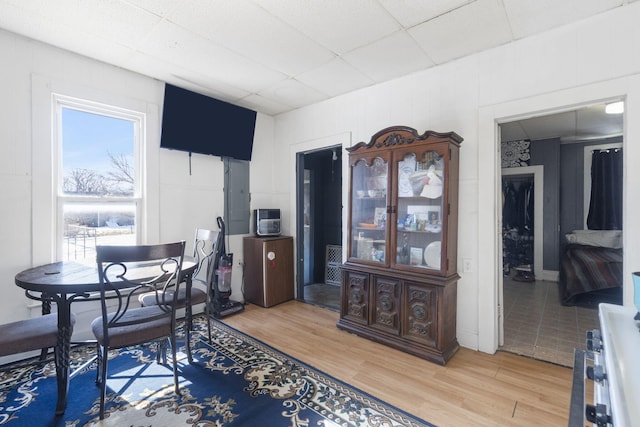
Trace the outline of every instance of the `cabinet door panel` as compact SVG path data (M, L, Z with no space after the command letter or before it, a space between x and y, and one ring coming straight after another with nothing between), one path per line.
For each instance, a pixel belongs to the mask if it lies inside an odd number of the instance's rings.
M388 266L389 262L387 253L388 231L387 222L389 193L388 189L389 175L389 153L373 156L365 156L352 160L351 169L351 182L352 188L350 202L350 224L349 259L358 263Z
M402 333L404 338L431 346L435 346L437 342L437 326L438 288L422 285L407 283L405 286L405 292L403 318L403 328Z
M399 335L400 292L401 288L400 280L396 279L384 277L374 276L373 281L374 292L372 303L372 309L373 313L372 326L379 329Z
M367 274L344 270L343 293L342 297L343 301L341 310L342 317L351 321L366 325L368 324L369 302L369 275Z
M392 260L397 268L417 270L441 275L446 257L446 230L448 210L447 194L444 190L448 168L447 157L448 152L446 144L434 144L427 147L416 147L411 151L396 152L397 186L394 203L397 208L397 219L393 233L394 246L397 250L397 256Z

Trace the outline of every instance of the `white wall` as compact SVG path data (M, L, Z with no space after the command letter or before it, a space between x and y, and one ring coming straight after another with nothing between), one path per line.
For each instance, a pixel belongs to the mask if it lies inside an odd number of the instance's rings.
M183 239L187 240L189 253L196 226L218 230L216 218L223 215L223 162L217 157L193 154L191 176L189 172L188 154L159 149L160 129L164 86L163 82L102 63L0 30L0 50L7 59L0 68L0 182L0 242L0 277L4 296L0 301L0 323L39 315L39 306L35 306L14 283L15 274L32 266L55 261L53 234L53 202L51 194L52 171L51 140L51 93L56 92L141 111L147 113L146 185L149 190L142 233L143 244ZM273 193L273 179L262 179L272 175L274 119L258 113L251 171L251 185L260 191L263 200ZM95 315L95 305L75 303L71 310L81 315L75 329L82 334L87 334L87 324ZM242 273L236 262L233 276L233 298L242 300L241 291ZM226 250L236 252L237 261L241 261L242 236L230 236Z
M464 257L472 260L472 271L459 274L457 332L461 346L493 353L498 347L498 311L499 291L502 279L498 253L500 211L498 207L499 181L499 149L497 124L518 117L544 114L621 96L626 98L627 108L625 119L624 258L624 302L630 305L633 297L630 272L640 270L640 241L632 237L640 235L640 222L634 213L640 206L635 183L640 182L640 170L630 167L640 156L640 148L634 142L640 139L640 57L637 53L640 47L640 3L634 3L581 22L503 46L384 84L362 90L276 117L275 137L279 152L294 151L299 144L332 135L351 134L351 144L368 140L376 131L391 125L408 125L418 130L455 131L464 138L460 153L460 171L458 267ZM294 188L294 156L288 155L289 187ZM344 192L349 188L345 179Z
M399 79L272 118L259 114L251 170L252 205L282 208L284 234L295 234L295 152L341 143L345 147L370 138L376 131L391 125L407 125L422 130L455 131L466 139L461 145L458 266L463 258L472 259L472 271L461 275L458 291L458 339L464 347L492 352L497 348L499 286L501 282L497 245L499 221L497 198L499 187L497 123L534 114L543 114L616 97L625 97L627 105L625 120L624 258L625 272L625 304L631 304L633 298L630 272L640 270L640 239L640 222L634 214L640 207L634 183L640 182L640 169L632 166L640 156L640 113L640 39L640 1L578 23ZM34 185L33 147L47 135L47 129L31 120L40 113L31 101L32 74L43 78L37 81L81 87L88 93L126 98L145 105L148 111L161 113L162 83L0 31L0 49L6 58L14 58L0 69L0 172L1 222L0 273L5 293L0 305L0 323L29 316L25 296L12 282L15 274L35 262L33 256L42 250L31 243L33 228L46 228L48 212L34 212L34 199L45 197L47 189ZM159 129L151 129L150 156L152 160L149 184L158 190L157 200L152 200L149 210L158 217L149 223L148 242L181 238L191 240L195 226L215 228L215 218L222 213L222 163L218 158L193 155L193 176L188 174L188 156L159 149ZM228 251L241 254L241 236L230 237ZM238 297L241 274L236 264L233 291ZM345 194L349 184L344 180Z

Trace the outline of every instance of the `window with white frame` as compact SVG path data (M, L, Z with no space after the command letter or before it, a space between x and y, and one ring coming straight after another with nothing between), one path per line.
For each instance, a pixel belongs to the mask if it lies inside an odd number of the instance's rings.
M145 114L54 94L56 138L56 194L57 204L56 227L57 259L95 263L95 246L99 244L107 245L112 244L125 245L137 243L142 196L141 173L141 151Z

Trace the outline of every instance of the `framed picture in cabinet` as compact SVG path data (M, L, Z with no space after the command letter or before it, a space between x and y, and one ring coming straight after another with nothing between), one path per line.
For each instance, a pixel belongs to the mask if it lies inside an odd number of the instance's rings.
M374 217L373 222L377 227L378 228L384 228L386 221L386 208L384 207L376 207L374 211Z
M423 260L423 248L411 247L410 250L410 264L413 265L421 265Z
M440 211L441 211L440 207L438 206L429 206L427 210L427 217L426 219L429 225L437 225L441 223Z

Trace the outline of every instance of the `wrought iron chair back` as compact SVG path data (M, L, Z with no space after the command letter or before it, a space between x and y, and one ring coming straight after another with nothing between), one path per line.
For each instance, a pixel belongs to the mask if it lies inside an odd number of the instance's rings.
M180 284L181 273L185 247L185 241L164 244L139 246L96 246L99 278L102 316L93 320L92 329L98 344L98 382L101 388L100 419L103 419L106 394L107 352L111 349L157 341L159 342L158 360L163 359L166 363L166 339L169 339L172 351L175 393L179 394L176 348L176 301ZM148 307L139 307L138 296L142 293L154 293L156 304Z

